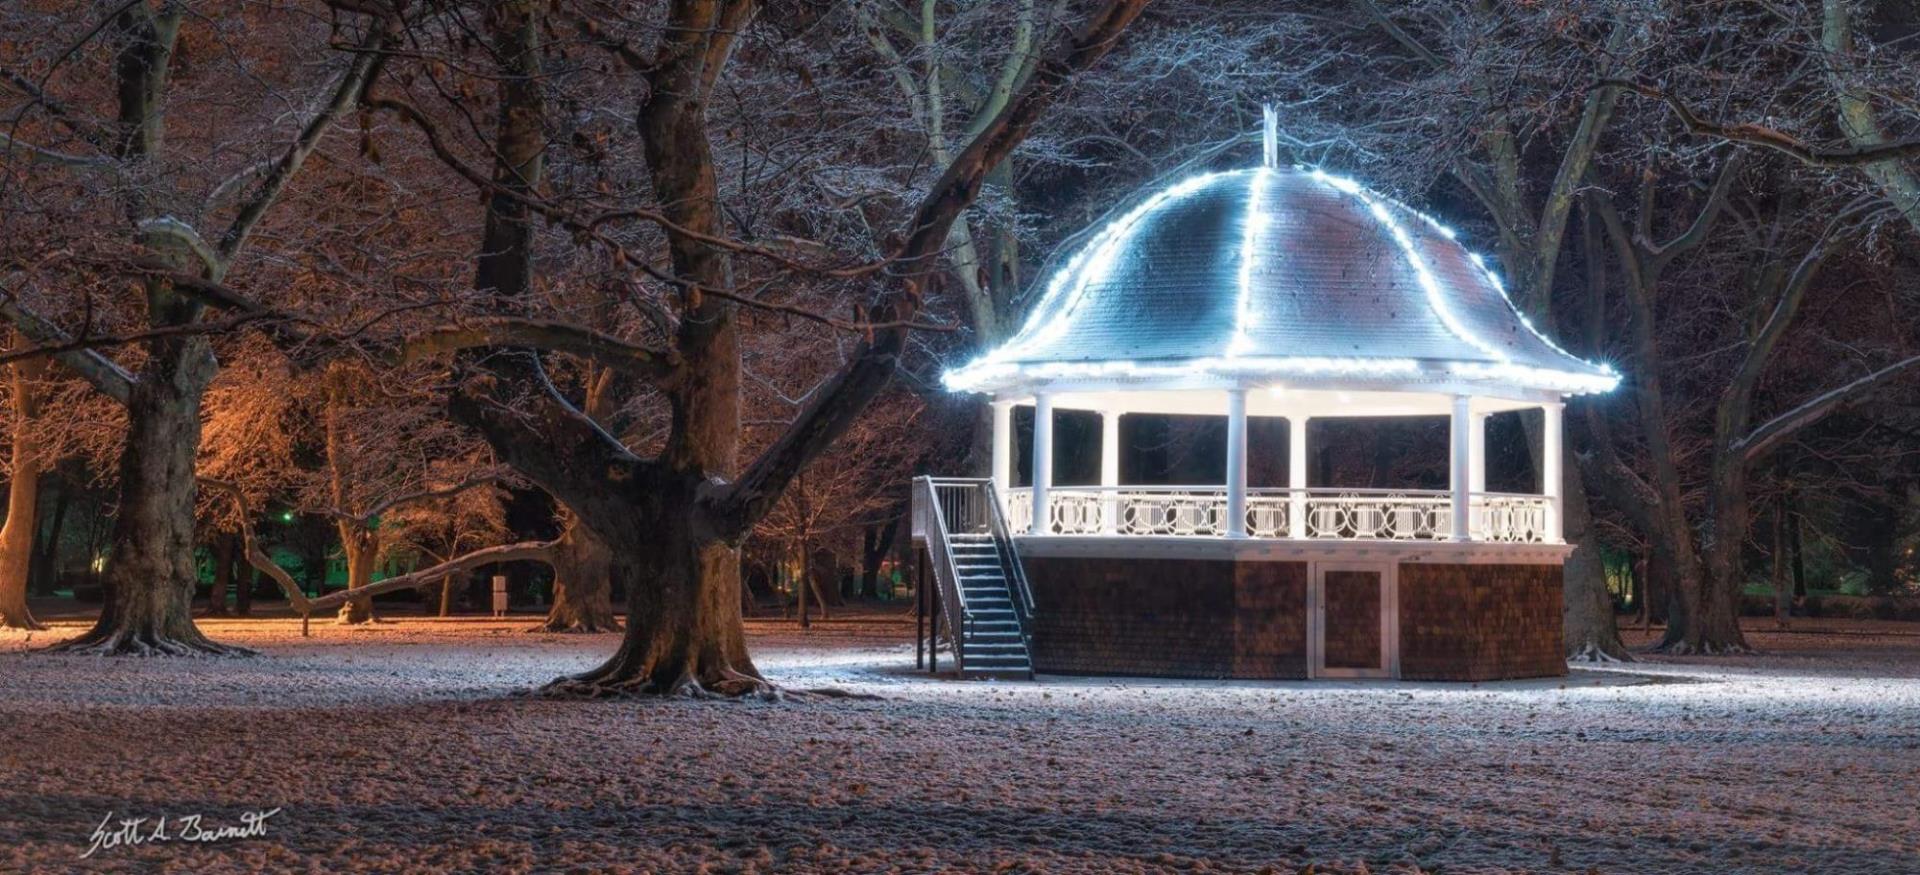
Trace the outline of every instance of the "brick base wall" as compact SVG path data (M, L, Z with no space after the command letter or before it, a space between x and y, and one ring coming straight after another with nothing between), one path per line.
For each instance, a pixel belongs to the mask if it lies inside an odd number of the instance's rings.
M1024 560L1038 609L1031 629L1034 669L1044 673L1275 679L1307 677L1307 562L1036 557ZM1401 563L1398 574L1400 673L1406 679L1473 680L1564 675L1566 670L1562 649L1561 568L1556 565L1509 565Z
M1306 678L1305 601L1308 565L1302 563L1076 558L1033 558L1024 562L1033 587L1037 611L1032 630L1032 659L1037 672L1215 678Z
M1408 679L1481 680L1565 675L1566 667L1563 645L1562 568L1556 565L1490 565L1402 563L1399 572L1401 677Z

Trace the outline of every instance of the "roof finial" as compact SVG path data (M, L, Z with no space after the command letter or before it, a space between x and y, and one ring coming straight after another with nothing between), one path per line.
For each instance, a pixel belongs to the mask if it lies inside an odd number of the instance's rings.
M1277 128L1277 113L1273 104L1263 104L1263 165L1268 168L1277 167L1278 157Z

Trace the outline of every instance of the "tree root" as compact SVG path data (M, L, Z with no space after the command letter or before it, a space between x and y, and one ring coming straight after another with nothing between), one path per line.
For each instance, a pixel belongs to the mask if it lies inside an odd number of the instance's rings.
M1593 642L1589 641L1567 656L1567 661L1594 664L1620 664L1634 661L1630 654L1622 653L1618 655L1609 652L1604 648Z
M1675 656L1716 656L1749 655L1757 652L1753 647L1741 645L1716 645L1710 644L1696 648L1689 642L1683 640L1662 644L1654 644L1644 652Z
M577 619L571 620L557 620L550 618L539 625L525 629L528 634L597 634L622 632L623 628L615 619L603 622Z
M257 651L240 646L220 644L198 635L191 638L164 636L148 631L137 632L123 630L104 635L93 633L48 647L42 652L51 653L100 656L168 657L247 657L259 655Z
M0 614L0 629L8 629L26 631L46 631L48 627L38 622L31 616L15 617L10 615Z
M535 695L545 698L564 699L649 698L683 698L701 700L731 700L755 698L765 701L780 701L786 692L763 678L727 667L695 673L685 671L669 678L645 668L636 670L624 665L611 664L583 674L559 678L536 691Z
M797 689L781 687L763 679L728 670L720 678L700 680L684 674L666 683L647 675L621 679L594 676L599 672L560 678L529 694L540 698L555 699L688 699L704 701L733 701L752 699L771 702L816 700L820 699L881 701L881 696L831 687Z

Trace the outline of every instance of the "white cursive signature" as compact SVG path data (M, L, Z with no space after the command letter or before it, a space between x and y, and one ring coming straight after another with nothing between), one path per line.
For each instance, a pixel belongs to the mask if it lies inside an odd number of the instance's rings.
M171 825L167 817L154 818L144 817L115 819L115 813L110 811L90 836L90 848L79 857L86 860L102 850L147 844L172 842L209 843L266 836L267 832L266 821L281 812L281 807L266 811L252 811L241 814L238 825L214 826L204 823L202 814L192 814L176 818Z

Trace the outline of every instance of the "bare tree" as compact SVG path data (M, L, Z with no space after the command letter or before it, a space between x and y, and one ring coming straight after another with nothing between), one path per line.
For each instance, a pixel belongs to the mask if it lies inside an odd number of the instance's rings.
M533 300L535 221L542 220L617 252L628 265L652 264L544 191L546 94L542 90L544 10L525 3L496 3L486 10L491 53L500 68L492 173L474 173L456 154L442 156L489 197L475 286L496 296L499 315L479 329L434 334L439 350L467 347L464 388L452 405L455 416L478 427L505 460L558 498L614 550L613 572L629 593L627 632L619 652L602 668L560 685L581 692L737 694L769 690L747 655L741 624L736 544L775 504L791 479L850 426L890 379L955 220L972 202L989 172L1017 145L1077 73L1099 59L1145 4L1142 0L1115 0L1094 11L1083 28L1040 60L1031 78L963 149L917 205L887 259L849 273L871 277L881 293L853 324L864 334L834 377L813 392L800 414L744 469L735 463L741 436L741 308L756 305L734 268L739 259L793 268L797 259L730 235L720 202L706 109L741 36L750 26L758 5L742 0L678 0L643 49L623 25L564 10L596 43L637 70L643 84L635 120L655 207L619 211L663 230L668 266L647 270L669 286L677 313L659 347L590 336L579 328L512 320L512 310ZM532 348L589 354L656 388L673 419L658 456L642 458L559 397ZM375 93L368 106L404 118L444 151L447 135L418 107ZM804 265L808 273L847 271Z
M144 331L132 345L141 356L131 369L89 345L86 331L70 332L26 309L9 290L0 312L32 340L53 350L58 361L128 408L129 434L119 465L119 499L106 582L107 604L91 632L58 646L64 650L133 655L238 654L246 651L209 641L192 622L195 470L202 398L217 369L203 318L205 288L195 280L221 284L260 225L343 112L349 109L377 66L387 33L378 22L343 36L355 47L342 68L329 69L317 108L306 111L290 143L270 120L254 139L286 145L190 197L179 185L200 179L177 171L167 145L165 118L174 98L176 49L189 14L184 4L170 0L123 2L79 39L74 51L99 39L112 51L111 81L86 90L89 97L111 95L112 114L95 115L84 103L57 99L31 78L13 72L3 80L48 119L45 130L67 133L82 152L71 153L6 134L3 160L58 167L97 193L93 220L106 223L111 212L134 231L132 245L104 254L109 264L135 276L145 314ZM206 201L210 216L225 215L223 231L208 240L174 208L195 199ZM336 21L334 31L351 29L345 21Z

